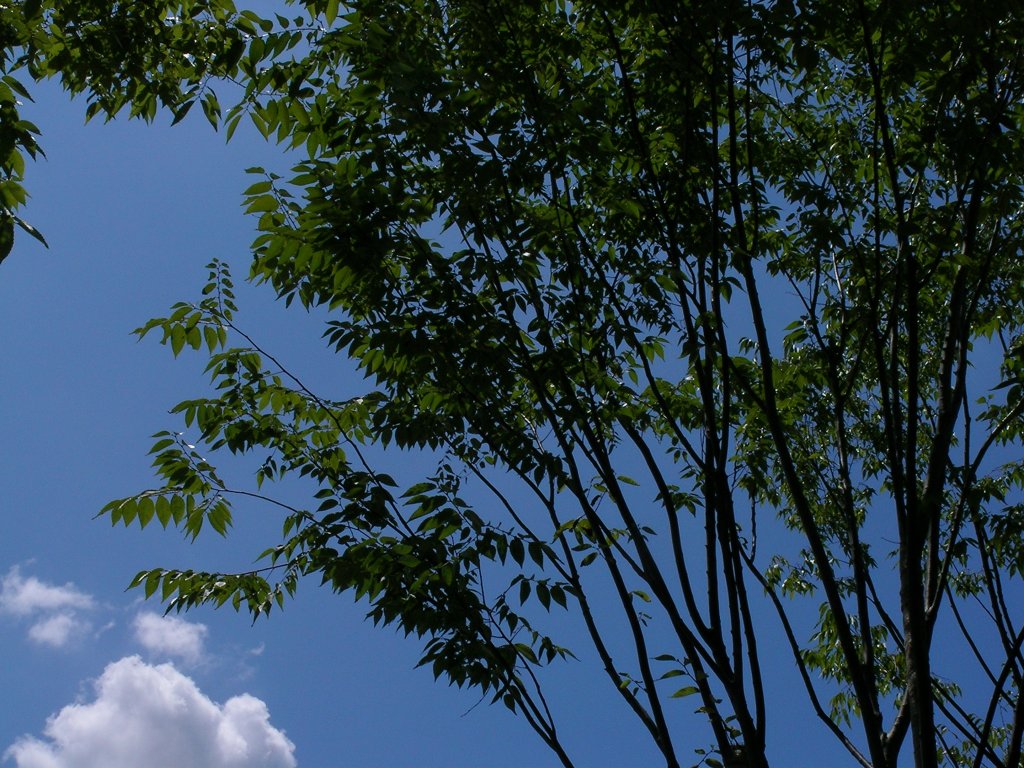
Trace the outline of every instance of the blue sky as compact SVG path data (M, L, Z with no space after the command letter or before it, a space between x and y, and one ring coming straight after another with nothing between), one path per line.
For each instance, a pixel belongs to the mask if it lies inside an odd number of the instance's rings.
M548 753L521 722L467 694L436 685L428 670L414 670L418 645L363 622L365 608L306 584L284 613L252 626L247 615L203 610L165 621L160 606L124 589L136 571L152 566L244 568L280 529L266 509L241 509L229 540L210 535L191 545L175 532L117 528L93 517L105 502L152 485L147 452L154 431L179 427L166 410L180 399L203 391L200 357L175 359L153 339L139 343L129 332L173 303L197 297L212 257L232 263L241 284L253 231L240 206L247 165L282 166L281 154L242 130L229 146L198 117L168 129L166 117L153 126L123 121L83 124L84 102L72 103L53 87L36 89L25 114L39 125L47 158L29 166L31 201L21 214L46 235L49 251L23 235L0 268L0 387L3 391L0 424L6 442L0 476L3 534L0 540L0 671L0 764L17 768L146 765L169 743L206 756L207 764L178 756L167 765L327 768L331 766L548 765ZM284 311L267 291L241 288L242 321L269 347L281 350L316 382L347 376L344 362L318 351L319 322L297 310ZM160 691L188 704L175 711Z

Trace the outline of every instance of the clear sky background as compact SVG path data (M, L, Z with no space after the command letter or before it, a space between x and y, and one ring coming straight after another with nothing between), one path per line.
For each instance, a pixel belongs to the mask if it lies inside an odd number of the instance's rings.
M181 768L379 766L548 765L554 762L530 730L500 707L476 706L477 696L437 685L427 669L414 670L419 644L364 622L365 608L307 582L285 612L253 626L244 612L202 610L164 620L161 606L124 589L136 571L152 567L243 568L279 534L280 518L263 507L240 507L229 540L206 534L193 546L172 531L114 528L94 515L107 501L154 485L146 454L154 431L181 427L166 409L205 388L200 354L176 360L155 339L138 342L129 332L179 300L197 299L212 257L234 264L238 284L246 273L253 223L241 212L241 192L252 180L242 169L257 164L286 168L280 151L241 129L229 146L197 116L169 129L166 115L152 126L126 121L83 123L84 102L71 103L57 88L34 88L36 102L24 114L39 125L47 158L29 166L27 185L33 197L21 215L46 234L49 250L22 234L0 271L0 432L4 437L0 470L0 755L15 768L152 766L152 755L173 747ZM351 376L343 360L319 352L320 321L274 303L272 291L240 287L241 321L262 341L322 386ZM620 713L587 713L606 729ZM640 756L623 754L613 760L623 765Z
M549 766L557 762L524 723L468 693L437 685L428 669L414 670L420 644L364 622L365 607L306 582L284 612L253 626L245 613L205 610L163 619L161 606L124 589L136 571L150 567L246 568L259 550L276 542L281 518L265 507L236 505L236 526L225 541L210 532L191 545L174 531L114 528L94 515L107 501L153 485L147 454L153 431L181 428L167 408L204 390L203 357L186 354L177 361L155 339L138 342L129 332L177 301L197 299L212 257L232 263L240 290L241 324L328 397L361 383L343 359L324 352L319 342L322 319L274 303L271 290L243 286L254 222L241 213L241 191L253 180L242 171L246 166L288 167L281 151L242 129L228 146L198 115L171 129L165 115L153 126L123 121L83 125L84 108L51 87L36 89L37 103L24 111L41 129L46 159L30 165L26 184L33 197L21 215L46 235L49 251L22 233L0 271L0 428L4 440L0 476L0 690L0 755L14 768L153 768L152 755L177 751L170 764L198 768L332 768L336 766ZM570 753L581 766L646 766L659 762L646 737L583 651L580 662L555 669L552 699ZM765 669L773 708L769 725L777 765L850 765L812 717L783 653ZM678 702L687 715L697 704Z

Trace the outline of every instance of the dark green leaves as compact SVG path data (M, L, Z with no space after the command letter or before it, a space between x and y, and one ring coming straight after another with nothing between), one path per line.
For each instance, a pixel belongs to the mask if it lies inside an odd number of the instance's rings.
M4 214L0 216L0 263L10 254L14 244L14 217L9 214Z

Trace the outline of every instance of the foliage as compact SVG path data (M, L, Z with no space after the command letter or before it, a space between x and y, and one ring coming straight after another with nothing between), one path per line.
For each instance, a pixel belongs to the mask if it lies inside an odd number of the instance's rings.
M287 177L255 169L246 207L258 222L251 275L287 301L330 309L325 342L365 374L369 390L344 399L313 392L238 326L228 268L214 262L203 298L145 326L174 351L206 348L214 393L176 407L203 452L263 455L252 489L229 486L184 433L158 433L153 450L160 486L107 505L113 523L162 523L196 537L205 524L225 534L234 504L265 500L283 511L282 539L262 553L265 567L241 574L148 570L134 582L178 610L209 602L269 614L309 575L367 602L372 619L425 639L423 662L453 683L479 688L524 717L566 766L572 763L543 694L544 665L572 655L546 627L545 612L564 609L588 636L603 673L672 767L694 752L702 764L767 766L771 716L763 669L766 607L775 611L795 672L822 724L859 764L884 768L911 752L916 765L1020 766L1024 726L1021 585L1024 262L1022 255L1022 17L1013 2L606 2L438 0L305 0L265 20L226 1L129 4L92 1L41 7L45 44L18 42L33 76L59 74L71 91L88 91L90 115L127 110L150 120L164 104L178 121L196 103L230 134L244 117L301 158ZM291 475L312 483L310 507L287 506L267 490ZM392 451L417 451L435 467L422 478L385 470ZM691 730L672 699L694 697L707 731ZM212 87L227 80L241 88L224 113ZM954 658L937 653L937 638L956 636Z
M37 24L41 18L38 6L34 10L30 2L24 7L3 5L0 9L0 263L10 254L14 244L15 225L46 245L45 239L41 233L14 212L27 201L27 194L22 184L25 172L25 157L36 158L41 152L36 140L39 128L19 115L20 98L30 99L29 93L22 81L9 73L23 66L34 39L39 33Z

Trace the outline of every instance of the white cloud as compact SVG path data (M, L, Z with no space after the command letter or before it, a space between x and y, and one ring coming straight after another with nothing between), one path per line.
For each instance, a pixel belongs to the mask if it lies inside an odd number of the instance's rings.
M162 616L152 612L143 612L137 615L133 623L136 640L150 652L179 658L190 664L198 663L203 655L203 644L208 630L205 625L188 621L174 616Z
M33 576L26 577L22 575L18 566L14 566L0 580L0 613L20 618L32 617L33 622L28 631L29 639L39 644L58 648L63 647L89 630L91 626L88 622L79 619L75 611L90 610L96 606L92 596L81 591L72 584L56 585L44 582Z
M171 664L149 665L134 655L109 664L95 684L95 701L68 705L46 722L43 739L25 736L5 751L4 758L13 760L17 768L182 768L295 768L294 746L281 731L271 725L265 702L248 694L233 697L220 706L200 691L193 680L177 671Z
M31 626L28 633L30 639L40 644L57 648L66 646L73 636L77 636L89 629L90 625L77 619L73 614L61 612L41 619Z
M35 613L71 609L87 610L94 606L93 597L80 591L70 583L60 586L45 583L34 577L23 577L18 566L13 566L0 581L0 611L19 616L27 616Z

